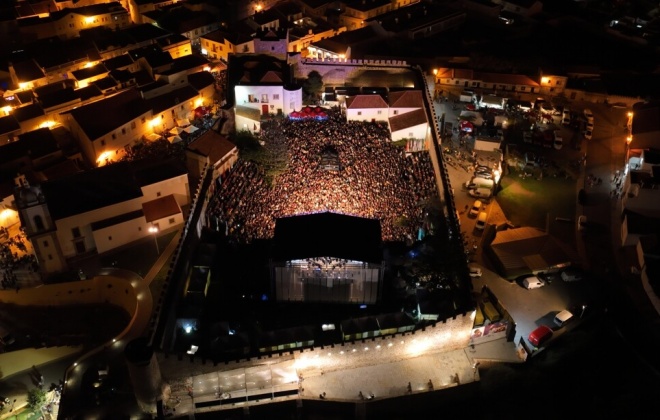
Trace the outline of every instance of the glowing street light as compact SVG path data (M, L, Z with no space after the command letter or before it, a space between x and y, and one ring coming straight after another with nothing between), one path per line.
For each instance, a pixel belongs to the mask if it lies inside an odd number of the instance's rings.
M159 231L159 228L155 226L150 226L148 229L149 233L153 234L157 253L158 256L160 254L159 250L159 246L157 240L157 235Z

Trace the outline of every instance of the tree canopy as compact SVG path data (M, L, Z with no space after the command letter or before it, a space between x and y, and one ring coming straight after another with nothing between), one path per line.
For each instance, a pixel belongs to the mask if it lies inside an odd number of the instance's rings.
M324 83L321 75L317 71L313 70L308 75L303 84L303 90L307 99L311 100L315 100L319 98L323 88Z

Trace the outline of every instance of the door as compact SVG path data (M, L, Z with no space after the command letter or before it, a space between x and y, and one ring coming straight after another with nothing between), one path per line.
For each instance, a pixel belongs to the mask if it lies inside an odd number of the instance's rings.
M268 109L269 109L267 104L263 105L262 106L262 115L268 115Z

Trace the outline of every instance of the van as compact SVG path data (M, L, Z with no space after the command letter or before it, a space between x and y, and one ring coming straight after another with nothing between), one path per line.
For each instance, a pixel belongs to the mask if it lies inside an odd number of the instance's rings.
M488 188L477 188L473 189L470 189L468 193L469 193L470 196L477 198L484 198L486 199L491 197L492 195L492 189Z
M529 276L524 278L522 282L523 286L527 289L536 289L544 286L544 284L538 277L534 276Z
M473 185L475 186L471 188L492 188L494 185L494 181L491 179L485 179L487 178L476 176L478 177L475 177L470 181L468 185Z
M485 227L488 215L487 214L487 213L483 211L479 213L475 226L475 228L479 230L483 230Z
M553 333L552 329L545 325L541 325L530 333L528 337L528 341L535 347L539 347L552 337Z
M556 325L561 328L562 327L573 318L573 314L568 310L562 310L555 316L553 321L555 325Z

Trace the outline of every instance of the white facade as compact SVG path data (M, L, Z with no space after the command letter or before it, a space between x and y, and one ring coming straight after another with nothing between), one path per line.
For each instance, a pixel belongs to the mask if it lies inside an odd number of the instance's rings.
M396 141L404 139L425 139L427 135L428 129L428 123L424 123L396 131L391 132L392 141Z
M388 117L392 117L400 115L420 109L422 107L414 107L416 108L410 107L390 107L388 111Z
M348 121L387 121L389 112L387 108L346 108L346 116Z
M235 95L235 105L255 109L260 117L265 117L271 114L280 115L287 115L294 111L299 111L303 108L302 99L302 88L299 87L293 90L288 90L281 86L251 85L252 86L238 85L234 87ZM260 130L260 118L243 115L237 112L235 119L237 130L246 130L255 132Z
M57 247L61 252L61 261L89 251L104 252L151 235L148 229L152 224L147 222L143 215L109 226L94 230L92 224L122 215L142 210L142 204L156 199L162 196L172 194L175 198L180 207L188 206L190 199L187 174L184 174L167 180L143 187L141 197L61 219L55 221ZM43 267L44 271L57 271L56 268L64 265L63 261L57 264L53 260L57 259L53 244L45 244L43 240L33 240L33 245ZM169 216L158 222L162 231L184 223L182 214ZM44 213L41 217L46 221L50 217Z

